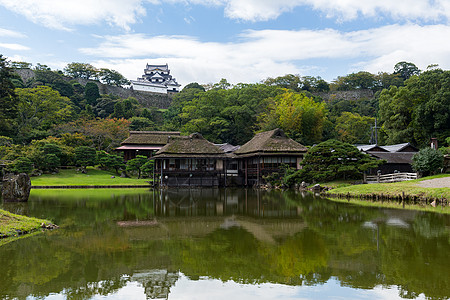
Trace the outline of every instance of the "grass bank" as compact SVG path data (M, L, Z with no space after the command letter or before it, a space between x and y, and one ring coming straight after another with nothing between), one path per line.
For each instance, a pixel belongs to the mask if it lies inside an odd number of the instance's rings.
M148 181L152 179L121 178L114 172L105 171L92 168L88 168L86 175L74 169L62 169L56 174L46 174L36 177L31 177L32 186L100 186L123 185L148 185Z
M450 180L450 174L441 174L434 176L426 177L415 180L392 183L361 184L359 185L341 185L341 187L334 188L326 192L326 194L348 194L355 197L361 195L367 195L371 194L389 196L400 196L403 192L406 195L430 198L444 198L450 200L450 188L442 187L422 187L418 184L422 181L438 178L447 178ZM326 183L321 185L327 186Z
M412 203L389 199L383 200L359 199L367 195L375 195L382 196L387 198L392 197L399 197L405 194L405 196L433 199L447 199L446 204L450 198L450 188L446 187L423 187L418 185L423 181L439 178L444 178L450 180L450 174L442 174L434 176L426 177L416 180L393 183L367 184L352 185L350 181L344 182L339 182L323 183L320 185L329 187L332 189L324 193L325 197L329 194L340 195L349 195L350 199L346 197L342 198L330 197L330 200L337 202L344 202L362 206L377 207L382 207L398 209L405 209L425 211L447 214L450 214L450 206L446 205L431 205L425 202Z
M13 214L7 211L0 209L0 246L12 241L20 237L25 234L34 232L42 228L42 222L46 225L50 225L52 223L50 221Z

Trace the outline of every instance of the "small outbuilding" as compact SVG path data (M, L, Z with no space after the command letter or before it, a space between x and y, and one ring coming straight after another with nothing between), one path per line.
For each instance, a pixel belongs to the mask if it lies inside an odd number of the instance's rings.
M369 170L368 174L374 175L380 172L380 174L390 174L396 172L413 172L412 167L412 158L419 150L415 147L409 143L402 143L400 144L388 145L384 146L374 145L362 145L356 146L359 150L368 154L377 159L382 160L386 160L386 163L380 166L376 169Z

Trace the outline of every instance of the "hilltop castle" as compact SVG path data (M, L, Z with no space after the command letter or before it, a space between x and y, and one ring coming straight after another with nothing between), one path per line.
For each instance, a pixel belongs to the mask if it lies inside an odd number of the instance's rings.
M140 91L165 94L171 94L179 92L180 83L179 85L174 78L170 75L170 71L167 64L163 65L151 65L147 64L144 70L144 75L136 80L131 80L131 87L133 90Z

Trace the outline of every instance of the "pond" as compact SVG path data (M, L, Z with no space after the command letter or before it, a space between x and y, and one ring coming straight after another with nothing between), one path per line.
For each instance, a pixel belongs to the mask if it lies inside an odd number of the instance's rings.
M18 204L2 203L1 208L12 212L51 220L61 228L24 238L0 247L0 299L270 299L448 299L450 295L450 216L426 212L355 206L351 203L339 203L299 192L261 191L238 189L218 189L120 190L32 190L29 202Z

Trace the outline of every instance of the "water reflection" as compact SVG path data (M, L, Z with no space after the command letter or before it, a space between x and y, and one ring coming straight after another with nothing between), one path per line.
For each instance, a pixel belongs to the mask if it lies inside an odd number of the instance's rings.
M62 227L58 230L31 237L0 247L0 298L55 297L74 299L86 299L101 296L150 299L178 299L234 297L246 295L255 288L270 291L260 296L265 299L277 299L283 296L294 298L313 298L344 294L349 298L376 298L383 290L402 298L448 299L450 295L450 280L448 274L450 267L450 216L411 211L361 207L331 201L294 192L239 190L195 189L191 190L133 191L106 190L100 191L33 191L29 203L3 204L2 209L32 216L51 219ZM192 286L202 286L201 292Z

